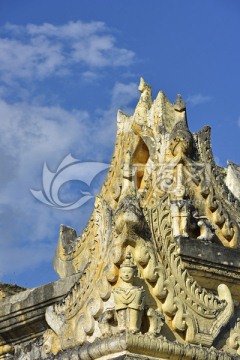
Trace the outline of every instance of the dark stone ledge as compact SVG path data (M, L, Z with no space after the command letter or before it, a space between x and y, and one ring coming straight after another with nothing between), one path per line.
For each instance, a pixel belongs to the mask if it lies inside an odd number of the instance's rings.
M78 274L35 288L26 290L5 298L0 303L0 336L8 343L14 344L32 339L38 336L49 327L48 326L45 320L45 315L46 307L62 299L74 284L79 277L79 274Z
M178 247L178 252L190 273L197 280L201 286L208 287L213 290L216 290L218 285L221 283L228 285L233 296L240 302L240 250L238 249L227 248L227 247L206 241L180 237L176 240Z

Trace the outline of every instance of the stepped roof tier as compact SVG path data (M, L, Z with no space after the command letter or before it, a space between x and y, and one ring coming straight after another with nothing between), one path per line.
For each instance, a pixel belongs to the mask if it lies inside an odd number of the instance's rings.
M117 117L117 137L112 160L107 177L95 202L94 210L87 226L79 237L73 228L62 225L54 260L54 268L61 278L58 282L16 294L3 300L0 310L0 333L2 340L0 351L3 358L28 359L110 359L114 358L151 359L237 359L240 355L240 229L240 167L230 162L226 170L215 163L211 150L210 129L208 125L193 135L188 127L185 103L179 94L173 105L161 91L152 102L151 87L141 78L139 89L141 95L133 115L129 117L119 110Z

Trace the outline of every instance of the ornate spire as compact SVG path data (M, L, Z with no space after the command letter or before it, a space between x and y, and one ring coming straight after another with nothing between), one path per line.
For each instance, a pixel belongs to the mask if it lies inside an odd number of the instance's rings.
M186 104L182 99L182 98L181 94L177 94L177 96L176 100L174 104L174 109L178 111L182 111L186 109Z

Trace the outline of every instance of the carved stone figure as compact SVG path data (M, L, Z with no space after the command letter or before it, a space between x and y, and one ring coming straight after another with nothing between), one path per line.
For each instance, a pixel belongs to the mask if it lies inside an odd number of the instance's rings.
M119 273L120 281L120 285L114 289L114 293L115 309L117 314L118 326L120 332L124 331L129 330L134 333L136 333L140 331L143 310L144 308L144 291L141 287L133 285L133 281L136 274L136 266L134 263L130 253L127 253L125 261L121 264Z
M149 319L150 325L148 333L154 336L158 336L161 331L162 327L164 323L164 319L163 315L160 311L150 308L149 308L147 312L147 315Z
M106 336L111 336L112 334L112 329L111 325L113 324L114 320L114 309L107 309L100 317L98 320L100 331L103 337Z
M188 201L183 199L179 200L172 200L171 202L171 206L172 226L173 236L176 237L180 236L185 237L189 237L188 230L189 209Z
M181 158L181 160L185 160L187 155L188 156L191 154L193 142L192 136L187 126L186 114L185 111L178 113L177 117L181 115L181 117L177 123L176 123L171 132L169 139L169 147L171 151L173 156Z
M185 237L189 237L188 230L188 224L190 212L189 203L185 198L186 189L183 183L183 165L178 163L176 170L176 186L171 193L171 208L172 226L173 236L176 237L180 236Z
M200 235L197 239L201 240L205 240L210 241L212 240L215 234L216 227L211 224L208 219L207 217L200 217L197 223L200 229Z

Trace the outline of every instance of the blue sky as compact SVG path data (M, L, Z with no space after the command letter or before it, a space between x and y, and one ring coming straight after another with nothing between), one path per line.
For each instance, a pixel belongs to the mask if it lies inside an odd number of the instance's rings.
M227 159L240 164L240 94L239 89L240 69L240 4L238 0L183 1L143 0L100 1L66 0L1 0L0 5L0 161L1 165L0 184L1 237L0 280L28 287L36 286L58 279L52 268L52 260L58 237L59 227L61 223L74 227L79 233L89 218L94 201L92 197L80 208L64 211L49 206L35 199L29 189L41 190L43 166L45 162L51 172L56 172L62 161L70 154L79 162L97 161L106 163L110 161L115 139L116 113L119 108L131 115L138 99L137 87L141 75L152 86L154 98L161 89L173 103L179 92L187 102L189 129L196 131L207 125L212 126L212 143L215 156L220 166L226 166ZM62 201L76 201L81 191L96 193L105 175L104 171L87 187L78 176L61 188Z

